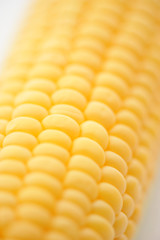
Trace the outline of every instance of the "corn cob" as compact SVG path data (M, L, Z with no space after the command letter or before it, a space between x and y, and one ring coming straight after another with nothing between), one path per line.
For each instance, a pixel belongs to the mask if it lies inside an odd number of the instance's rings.
M158 1L146 0L137 0L133 2L125 0L58 0L38 0L29 15L9 57L1 77L0 102L0 239L5 240L127 240L131 239L140 216L144 198L154 172L158 146L160 127L160 98L159 94L160 86L159 78L160 74L160 21L159 16L160 6Z

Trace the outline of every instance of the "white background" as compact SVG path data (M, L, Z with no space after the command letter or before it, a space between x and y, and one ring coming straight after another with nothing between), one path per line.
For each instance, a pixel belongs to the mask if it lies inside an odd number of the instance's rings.
M7 55L15 35L20 25L21 20L25 14L24 13L29 5L31 1L32 0L0 0L0 68L1 68L3 60ZM145 209L142 220L138 228L137 235L135 239L136 240L160 240L160 166L159 169L159 174L157 174L152 188L150 191L149 196L146 202L144 209Z

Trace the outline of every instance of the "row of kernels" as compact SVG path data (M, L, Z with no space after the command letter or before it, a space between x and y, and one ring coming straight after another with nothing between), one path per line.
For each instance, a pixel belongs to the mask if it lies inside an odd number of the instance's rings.
M29 118L15 118L13 123L10 127L10 131L13 132L14 130L18 130L28 132L32 134L36 134L39 133L37 127L39 128L40 127L36 125L39 123L33 120L35 119ZM30 182L36 186L42 183L46 186L50 186L50 190L54 187L56 188L55 191L57 193L60 187L59 188L59 183L55 178L55 181L53 181L52 177L50 178L43 174L36 175L38 176L28 176L28 177L25 181L30 184ZM13 134L6 136L8 137L4 143L6 146L12 144L25 145L27 148L29 144L32 149L35 145L35 143L31 144L32 143L31 139L26 138L27 136L32 137L29 134L26 136L25 133L21 132L20 133L12 133ZM48 195L51 193L45 191L41 188L35 187L33 191L37 193L37 195L33 194L31 194L33 197L33 202L38 203L43 206L47 202L50 207L54 202L52 195ZM25 114L29 115L34 111L30 111L31 107L33 107L33 104L27 105L27 106L21 103L17 102L17 104L21 104L21 109L17 108L20 111L16 113L14 117ZM19 196L19 200L22 201L26 200L30 196L30 192L32 192L32 188L29 188L25 191L20 193ZM10 152L13 158L15 154L16 159L18 154L20 155L20 159L23 159L22 156L25 149L21 147L20 150L22 150L22 154L20 154L20 152L14 154L13 151L16 151L15 146L10 145L9 148L13 147L13 150ZM34 105L35 109L33 109L39 112L35 113L32 117L36 117L35 116L39 119L39 113L41 113L43 109L44 105L42 103L43 107L37 106L39 105ZM34 95L24 94L23 101L26 102L31 101L30 97ZM12 232L7 234L11 235L10 234L14 236L14 232L19 223L17 223L14 228L12 225L9 231L9 233L11 231ZM41 103L44 101L41 101L41 96L39 99L40 92L35 92L37 93L36 98L33 99ZM18 136L17 140L21 139L21 141L19 141L15 143L15 134L16 136L17 138L17 135L18 134ZM19 129L15 129L14 127L14 123L16 124L15 125L19 126ZM45 107L49 107L46 105L48 104L45 99L44 104L45 102ZM26 108L28 109L28 113L25 112ZM18 210L18 214L23 215L22 213L19 213L19 208ZM26 127L24 130L25 122L26 120ZM2 156L6 154L2 151ZM28 219L32 217L30 213ZM42 100L44 100L44 96L42 96ZM31 130L30 126L34 126ZM39 213L45 211L43 210L44 211L39 211ZM22 137L26 137L22 140ZM38 110L37 108L42 108ZM17 120L18 122L19 120L19 125L18 124ZM24 211L26 208L25 206ZM44 117L43 115L42 118ZM34 123L36 124L31 124ZM13 183L14 184L15 180ZM46 196L45 198L43 197ZM10 222L6 223L7 224Z
M121 200L120 193L118 193L118 191L115 186L110 185L109 177L108 175L108 179L105 179L106 173L107 170L109 173L115 170L113 169L108 167L107 169L104 169L104 173L102 172L103 181L104 183L100 184L99 189L100 193L100 197L105 204L107 203L107 206L109 206L109 209L114 209L115 213L119 212L122 206L121 204ZM85 113L87 117L87 119L92 120L93 120L100 123L104 128L108 129L114 122L114 116L111 110L103 103L96 101L92 101L87 107ZM99 221L101 220L102 221L101 217L101 213L98 211L96 215L94 215L90 214L86 226L93 228L97 233L99 232L102 238L112 239L113 237L113 231L110 224L108 227L106 226L108 233L105 233L108 235L103 235L101 231L103 230L98 228L100 227L95 228L93 220L94 220L96 224L99 219ZM103 113L106 112L105 118L110 119L112 120L106 125L102 115L101 115L99 110L102 110ZM117 170L118 177L124 184L123 177ZM83 229L85 230L82 230L82 238L85 239L84 232L87 229ZM107 208L107 221L109 220L108 217L109 212ZM106 189L104 193L103 188L103 184ZM119 203L116 207L116 199ZM105 211L106 207L105 205L103 211ZM114 221L111 221L112 225ZM108 182L106 185L105 181ZM124 190L125 188L125 183L124 185ZM100 118L98 117L96 116L100 116ZM92 221L90 220L93 219Z
M40 205L42 205L46 208L52 205L48 204L49 200L50 198L50 203L55 199L51 199L48 195L52 188L53 196L58 197L61 192L61 185L56 179L57 177L56 172L51 172L52 177L44 173L48 169L40 169L41 160L42 161L48 157L48 163L52 164L49 166L53 168L53 161L60 169L64 168L63 162L65 165L67 160L69 156L67 149L65 151L66 145L61 146L61 147L57 145L56 140L58 137L59 139L63 138L70 146L70 137L63 133L62 129L57 130L59 124L59 128L61 124L65 118L66 119L65 115L59 114L55 114L55 122L51 123L48 119L47 122L43 122L47 129L49 123L49 131L54 131L57 133L57 137L54 135L53 139L48 139L48 133L47 138L44 130L41 135L40 133L39 138L41 143L35 148L34 147L33 153L37 159L31 158L29 162L29 166L31 173L25 178L25 182L29 187L20 192L20 201L29 201L29 197L32 191L38 192L39 198L35 194L31 194L33 198L31 200L36 202ZM28 218L26 213L24 211L24 215L21 211L20 216L24 219L28 219L32 216L28 212ZM69 126L68 124L69 129L71 124L75 121L68 117L67 119ZM43 188L43 184L49 191L47 195L45 199L45 195ZM53 76L53 71L50 76L43 76L49 78ZM34 168L30 168L33 163L35 167ZM38 77L35 72L33 77ZM35 219L36 223L38 223L38 219ZM36 187L32 189L32 185ZM47 205L46 205L44 201L47 201ZM37 172L42 171L42 174ZM45 75L46 70L45 68L44 73ZM56 130L50 130L51 128L52 128ZM41 195L41 201L39 199ZM24 206L24 210L27 208ZM54 209L54 205L52 202L53 207ZM35 83L35 88L37 87ZM49 135L51 136L53 132ZM34 81L30 82L30 84ZM52 143L48 142L52 141ZM59 162L62 161L63 163ZM59 144L62 145L62 143ZM41 75L42 77L42 72ZM76 127L77 129L77 124ZM68 134L68 129L67 132ZM62 176L63 178L63 173ZM49 221L48 224L49 226Z
M140 190L137 192L138 188L137 189L138 185L137 183L139 182L134 178L128 177L127 182L127 188L126 192L130 194L128 195L132 195L130 196L136 200L135 197L136 195ZM123 133L123 137L121 134L120 137L122 137L122 140L124 135ZM132 212L134 208L132 206ZM120 234L121 234L124 232L122 231ZM133 134L135 135L134 131ZM117 131L116 134L117 136ZM132 187L132 191L131 189ZM127 228L127 225L126 226Z
M94 182L92 182L90 177L85 174L83 174L78 171L71 171L66 178L66 182L67 186L73 187L85 192L90 198L91 196L89 192L88 193L89 189L84 186L87 186L83 184L79 185L78 182L87 181L89 185L90 187L91 185L91 189L95 189L94 184ZM80 138L82 139L77 139L78 143L75 143L74 141L73 149L79 154L87 154L87 156L90 157L91 152L92 154L92 151L88 151L87 148L85 150L85 146L88 142L88 144L91 144L91 147L94 143L94 141L89 141L89 138L87 141L87 138ZM83 169L81 168L82 164L81 166L77 166L76 163L78 163L77 159L75 158L74 163L73 160L71 161L71 165L72 167L72 162L75 164L73 166L74 168L77 167L82 170L84 171L90 171L89 169L87 170L87 169L85 170L85 166L83 166ZM94 163L93 165L93 169L98 169ZM83 145L84 147L81 149L79 149L79 145L81 146ZM72 181L71 181L74 176L75 178L74 182ZM96 149L98 147L98 145L96 146L95 144ZM73 87L73 83L71 81L71 83ZM84 140L85 142L86 140L86 144L84 144ZM89 161L91 161L91 159L89 157ZM88 168L87 166L89 165L86 165L86 168ZM81 144L81 140L82 142L83 144ZM66 92L67 94L67 91ZM84 95L84 92L83 93ZM94 191L95 193L95 190Z

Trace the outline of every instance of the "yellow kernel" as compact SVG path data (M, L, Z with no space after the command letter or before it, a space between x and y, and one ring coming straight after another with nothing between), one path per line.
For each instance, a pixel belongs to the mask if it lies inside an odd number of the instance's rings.
M101 235L103 239L112 240L114 236L114 231L111 224L106 220L102 217L98 215L94 214L90 215L87 219L87 223L86 225L92 229L93 229Z
M93 90L92 97L90 98L94 101L98 101L103 103L110 107L114 112L117 112L121 106L122 104L120 97L116 93L116 92L109 88L105 87L95 87Z
M59 80L58 84L60 88L63 88L74 89L78 91L83 94L87 99L90 95L91 88L89 82L85 80L86 79L79 76L73 75L68 75L64 77Z
M124 159L117 154L113 152L109 151L106 151L105 154L106 161L104 162L106 162L106 166L110 166L116 169L121 172L124 176L126 176L128 169L127 165Z
M112 224L113 224L115 220L115 214L112 208L108 203L103 200L98 200L94 202L93 205L93 213L100 216L105 217L103 218L107 220Z
M82 94L75 90L71 89L61 89L57 91L52 95L52 100L54 104L66 104L71 105L81 110L85 110L84 109L86 105L86 100L84 96Z
M15 159L20 161L25 162L31 157L31 153L28 149L21 146L13 145L9 145L11 146L7 146L2 149L0 153L0 159Z
M31 150L36 146L37 142L36 138L32 135L24 132L14 132L9 134L5 137L5 138L3 142L3 145L4 147L10 145L19 145L27 148Z
M56 88L55 84L51 81L47 79L43 79L39 78L41 79L36 79L30 80L30 81L26 83L25 88L27 90L34 90L46 93L48 95L54 94L52 93L54 92Z
M65 184L65 187L73 188L83 192L92 200L94 200L97 196L98 192L98 188L96 182L92 177L85 173L80 171L75 170L70 170L66 176L64 184Z
M85 121L85 122L81 124L81 134L83 137L87 137L95 141L100 144L103 149L107 149L106 148L108 144L108 134L106 130L103 126L98 123L94 121Z
M39 91L33 90L28 90L30 91L25 91L21 93L16 97L15 104L17 106L21 104L26 103L36 104L41 106L47 109L50 108L51 105L49 97L44 93Z
M123 194L126 188L126 184L124 176L117 170L115 168L107 166L105 166L102 170L102 181L109 183L116 187L120 192L122 194Z
M64 104L59 104L54 106L53 106L50 111L53 114L59 114L66 115L72 118L80 124L80 123L84 121L84 117L81 111L75 107L70 105Z
M92 120L97 122L101 124L107 129L109 129L115 122L115 116L111 109L107 106L104 104L100 102L99 102L94 101L89 103L85 111L85 115L88 120Z
M71 147L72 142L70 137L65 133L59 130L53 129L48 129L43 131L39 134L38 139L40 142L41 143L45 142L56 144L62 147L67 149L68 151Z
M127 227L128 221L128 219L126 215L122 212L120 212L120 214L116 217L114 225L115 233L115 237L118 237L122 235L125 231Z
M45 118L48 114L47 110L45 108L35 104L22 104L15 108L15 109L12 115L12 118L24 117L28 117L36 119L39 121L40 121Z
M99 186L99 192L100 198L109 204L113 209L115 213L116 214L117 214L121 211L123 203L123 201L122 197L120 193L115 187L110 184L106 183L100 183Z
M33 135L36 136L40 133L42 129L41 125L38 120L28 117L20 117L16 118L10 121L7 126L6 133L8 134L14 132L20 131L28 133Z
M101 176L100 168L99 167L93 160L88 157L81 155L74 155L76 156L72 156L69 163L69 169L75 170L79 170L85 172L90 175L98 182L100 180Z
M108 147L109 151L112 151L119 155L127 162L131 160L132 154L131 148L129 146L126 142L117 137L111 136L109 140L109 145Z
M102 166L104 163L105 159L104 152L100 145L94 141L88 138L85 137L81 137L74 140L73 144L72 153L75 155L83 155L88 157L92 159L100 166Z
M64 177L65 171L65 166L60 161L55 158L47 156L38 156L30 159L28 163L28 168L32 171L38 171L45 172L57 177L57 178L62 179Z
M54 114L47 116L42 122L44 127L47 129L54 129L63 131L67 134L73 139L77 137L78 137L80 129L80 128L76 121L69 117L65 115L59 114Z
M6 160L1 160L0 163L0 173L3 173L16 175L21 177L22 175L23 177L26 172L26 168L24 164L19 161L12 159L4 159Z

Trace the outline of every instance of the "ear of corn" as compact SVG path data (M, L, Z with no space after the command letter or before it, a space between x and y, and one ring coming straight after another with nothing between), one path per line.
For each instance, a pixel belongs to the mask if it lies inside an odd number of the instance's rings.
M160 125L160 93L160 37L159 33L160 21L159 16L160 6L158 1L144 0L137 1L117 0L89 0L85 1L63 0L58 1L50 0L43 1L39 0L35 5L18 37L1 77L0 102L0 239L5 240L128 240L132 237L141 212L144 197L154 172L156 155L157 155Z

